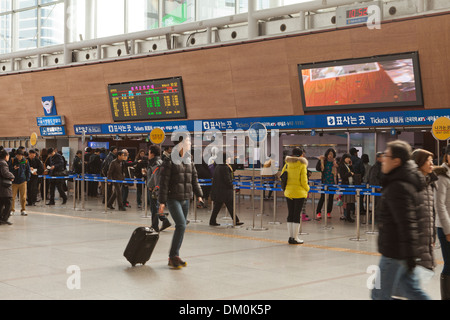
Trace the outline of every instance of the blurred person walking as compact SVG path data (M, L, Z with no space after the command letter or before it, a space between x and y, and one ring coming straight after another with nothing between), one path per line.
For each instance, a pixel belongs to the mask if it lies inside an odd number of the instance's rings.
M434 171L438 178L436 182L435 207L437 216L436 217L437 235L441 244L441 249L444 262L444 266L440 276L440 282L441 300L450 300L450 145L446 147L443 158L443 162L441 166L435 168Z
M417 165L411 159L411 146L405 141L397 140L388 143L382 162L382 171L384 175L382 179L382 196L380 206L380 214L378 247L381 257L379 264L379 285L372 289L371 295L374 300L391 300L394 294L401 292L402 297L414 300L426 300L431 299L420 286L417 264L420 260L420 254L424 251L420 243L421 233L419 217L421 215L420 210L424 210L424 203L421 193L425 187L425 178L417 169Z

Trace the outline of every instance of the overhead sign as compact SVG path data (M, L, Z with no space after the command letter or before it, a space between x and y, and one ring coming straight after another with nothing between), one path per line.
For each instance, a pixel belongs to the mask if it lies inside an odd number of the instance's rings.
M267 136L267 130L265 126L261 123L257 122L257 123L252 124L249 130L249 138L255 142L264 142Z
M220 131L241 129L245 131L249 130L252 124L258 122L264 125L267 130L277 129L281 130L288 129L338 129L371 127L369 128L386 127L431 126L436 119L444 116L450 118L450 109L434 109L407 111L376 112L329 114L294 116L266 117L225 119L197 120L163 121L165 122L149 122L118 124L108 124L74 125L75 133L80 136L85 129L87 134L141 134L150 132L155 128L161 128L166 134L178 130L186 130L192 132L196 130L197 121L199 122L203 131L210 130L220 130Z
M55 99L55 98L56 97L52 96L41 97L41 103L43 107L45 117L46 116L56 116L57 114Z
M41 136L65 136L66 134L65 127L63 126L54 126L50 127L40 127L40 130Z
M448 117L440 117L433 122L432 129L432 133L435 138L435 139L440 140L445 140L443 141L450 139L450 118Z
M65 125L65 117L63 116L50 116L48 117L37 117L37 126L41 127L42 126L58 126Z
M150 141L154 144L161 144L163 143L165 139L165 135L164 131L160 128L156 128L152 130L150 134Z

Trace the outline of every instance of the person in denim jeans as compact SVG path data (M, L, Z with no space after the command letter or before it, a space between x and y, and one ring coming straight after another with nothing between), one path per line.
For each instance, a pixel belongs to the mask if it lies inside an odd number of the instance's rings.
M392 299L398 295L408 299L427 300L431 298L420 288L419 278L420 270L417 266L421 258L420 253L424 251L420 239L422 232L419 221L420 211L425 206L420 193L426 185L424 176L419 172L416 164L410 159L412 150L410 145L406 141L397 140L388 143L382 162L382 171L384 175L381 182L383 187L380 208L380 215L378 245L378 250L381 255L379 266L380 271L377 277L376 285L372 290L372 300L385 300Z
M175 231L173 235L171 247L169 253L169 260L168 265L173 268L179 268L184 267L188 264L180 258L179 253L184 237L189 207L189 202L195 192L199 202L203 202L202 197L202 190L199 184L196 170L189 151L191 148L191 138L187 135L179 139L170 156L164 160L162 167L160 182L160 191L158 199L160 204L159 211L160 214L164 213L166 204L175 223Z

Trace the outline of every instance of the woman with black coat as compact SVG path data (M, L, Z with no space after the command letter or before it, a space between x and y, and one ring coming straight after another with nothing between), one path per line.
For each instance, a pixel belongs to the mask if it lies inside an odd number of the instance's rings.
M218 156L223 158L222 164L217 164L215 168L214 173L211 191L211 198L214 203L213 210L209 221L210 226L217 226L221 225L216 222L217 216L221 209L224 203L225 204L232 218L234 213L233 208L233 171L231 167L227 162L227 157L225 153ZM239 219L236 215L236 225L242 225L243 223L239 221Z
M2 180L0 184L0 225L6 224L11 225L12 223L8 221L11 212L12 200L12 182L15 178L13 174L9 170L8 162L10 157L9 153L5 150L0 150L0 179ZM6 184L3 180L10 181L11 183L7 182Z
M352 185L356 183L353 180L354 174L350 154L344 154L342 157L338 168L338 172L340 176L342 185ZM345 206L344 213L346 221L351 222L355 222L351 216L355 211L355 195L343 195L342 201L344 202Z

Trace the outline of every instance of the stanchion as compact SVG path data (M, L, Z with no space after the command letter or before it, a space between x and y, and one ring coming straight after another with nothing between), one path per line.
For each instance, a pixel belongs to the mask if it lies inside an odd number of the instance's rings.
M104 208L104 212L102 213L107 213L108 196L108 186L107 177L105 177L105 181L104 200L105 204Z
M280 223L282 222L276 221L277 211L277 194L276 181L274 181L273 190L274 199L273 206L273 221L271 222L269 222L269 224L278 225L282 224Z
M372 221L372 226L370 231L366 231L366 234L374 234L372 235L378 234L378 231L375 231L375 188L372 188L372 195L369 197L371 197L372 209L371 219Z
M46 188L47 190L46 185L46 175L44 175L43 178L43 199L40 201L43 201L44 205L46 205L47 197L46 190L47 192Z
M197 200L195 195L194 194L193 201L194 218L194 220L190 220L191 223L199 223L203 221L201 220L199 220L197 214Z
M324 191L324 208L326 208L328 203L328 198L330 195L328 190L328 186L325 186ZM328 213L325 213L324 216L325 225L321 228L324 230L329 230L333 229L333 227L328 225ZM328 210L323 210L326 211Z
M74 184L73 187L74 191L73 198L73 208L75 211L76 207L76 199L78 191L77 188L77 182L76 177L78 176L74 176L73 179Z
M356 190L356 237L354 238L350 238L351 241L367 241L367 239L361 238L360 237L360 197L359 199L360 194L360 190Z
M144 215L141 217L145 219L152 218L152 212L150 216L148 214L148 191L147 184L144 178L142 178L143 185L141 189L144 194ZM139 183L138 181L137 183ZM142 199L142 196L141 197Z
M261 213L260 227L256 227L255 224L255 218L256 214L255 209L254 207L253 214L253 225L252 227L248 227L247 230L258 231L265 231L269 229L264 227L263 226L263 216ZM253 192L256 188L254 184L253 183L252 187Z

